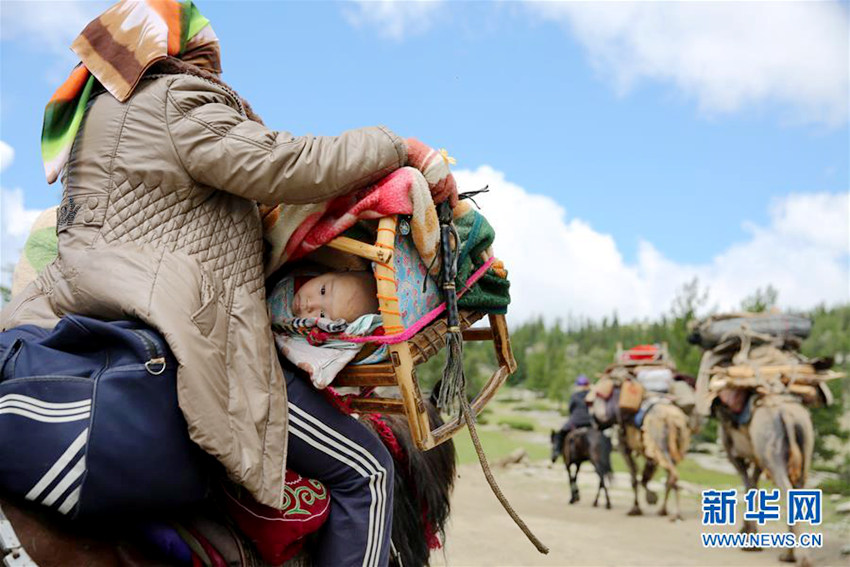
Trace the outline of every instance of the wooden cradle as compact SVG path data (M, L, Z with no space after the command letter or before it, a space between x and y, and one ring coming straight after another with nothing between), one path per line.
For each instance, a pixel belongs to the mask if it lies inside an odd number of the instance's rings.
M349 365L335 377L333 385L340 387L396 387L401 398L389 397L355 396L350 398L350 407L356 411L389 414L406 414L415 444L422 450L430 449L451 438L466 425L458 415L436 428L432 428L416 376L416 366L425 362L445 347L447 324L444 314L407 340L388 345L388 361L375 364L361 365ZM392 263L398 217L394 215L379 219L375 243L371 244L347 237L338 237L326 245L330 248L359 256L375 263L375 274L379 304L385 330L389 335L404 331L398 304L396 276ZM492 341L498 366L471 403L472 410L477 416L516 368L504 315L493 315L472 311L460 311L460 322L464 341ZM486 315L489 319L490 327L470 327Z

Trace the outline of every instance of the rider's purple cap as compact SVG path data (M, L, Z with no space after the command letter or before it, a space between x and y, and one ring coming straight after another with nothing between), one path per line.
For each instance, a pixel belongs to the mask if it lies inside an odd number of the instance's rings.
M576 381L576 385L582 386L586 386L589 385L589 381L586 375L582 374L581 374L577 377Z

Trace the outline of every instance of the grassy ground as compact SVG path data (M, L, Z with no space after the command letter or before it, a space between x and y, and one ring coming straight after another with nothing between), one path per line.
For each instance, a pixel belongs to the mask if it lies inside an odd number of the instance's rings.
M478 433L483 447L489 460L494 462L521 447L527 451L530 460L544 460L549 458L550 452L549 445L531 442L522 439L518 432L506 430L479 429ZM687 458L677 466L682 480L698 485L720 488L733 488L740 486L740 479L736 476L704 468ZM460 463L464 464L477 462L477 456L468 433L462 432L455 437L455 445ZM627 472L628 469L621 455L616 451L611 454L612 467L615 472ZM656 476L657 480L662 480L664 476Z
M488 459L494 462L521 447L525 448L532 460L546 459L549 455L549 450L547 446L541 444L524 442L515 435L513 431L487 430L479 428L478 434ZM454 439L459 462L463 464L478 462L478 458L468 432L462 431Z
M683 461L678 464L677 469L682 480L698 485L716 488L735 488L739 486L741 482L738 476L725 473L704 468L686 457ZM628 468L619 452L614 452L612 455L612 468L617 472L627 472ZM663 473L656 472L656 480L662 481L665 477Z

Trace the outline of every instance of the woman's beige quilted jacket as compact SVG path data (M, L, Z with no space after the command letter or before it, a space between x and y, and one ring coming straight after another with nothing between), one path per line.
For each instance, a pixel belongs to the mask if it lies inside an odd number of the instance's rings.
M178 397L193 440L221 461L232 478L250 490L261 503L280 507L286 457L287 415L285 384L275 353L265 301L261 224L256 203L311 203L366 186L406 163L406 150L402 140L384 128L363 128L334 137L295 136L270 130L247 118L241 99L226 86L197 76L179 74L145 77L126 104L106 94L92 98L63 178L64 193L58 216L59 258L2 312L2 329L29 323L50 329L65 312L107 319L138 318L162 331L179 362Z

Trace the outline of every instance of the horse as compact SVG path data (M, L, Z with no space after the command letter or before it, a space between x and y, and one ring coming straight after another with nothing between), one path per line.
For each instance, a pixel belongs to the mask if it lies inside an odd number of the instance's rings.
M551 438L552 450L551 459L554 464L559 456L563 457L569 478L571 494L570 505L579 501L579 492L577 484L577 477L579 469L582 463L589 460L593 465L599 478L599 484L593 506L597 507L601 491L604 491L607 509L611 509L611 505L606 480L610 483L612 475L612 470L610 462L611 442L600 430L592 427L579 427L565 435L565 431L551 432Z
M714 406L714 413L720 424L720 435L727 456L741 478L746 490L757 489L761 474L765 472L780 491L787 495L788 489L804 487L810 470L814 444L814 430L809 413L797 397L780 394L759 395L754 401L749 424L738 425L729 410L717 400ZM789 547L779 556L782 562L795 562L795 549ZM756 522L744 520L741 529L741 533L757 533ZM811 564L802 547L799 551L799 565ZM789 531L796 534L797 524L789 527Z
M445 529L450 511L450 498L456 474L456 453L451 439L425 453L417 449L409 430L407 419L403 416L388 415L383 418L394 435L406 458L399 459L392 450L395 465L391 565L406 566L428 566L435 536L445 541ZM67 522L31 505L7 499L0 494L0 507L7 515L25 551L41 567L80 565L94 567L122 565L143 566L163 565L161 561L150 555L149 550L143 549L132 536L108 525L96 527L97 531ZM303 553L286 563L287 567L300 567L310 564L308 553ZM246 542L238 542L247 549L243 566L260 565ZM430 423L442 423L439 414L432 402L427 401ZM372 427L370 419L360 419L365 425Z
M628 513L629 517L643 515L638 498L638 485L643 486L648 504L655 505L658 500L658 494L648 488L648 484L659 465L667 471L664 500L657 514L664 516L668 515L667 505L670 492L675 490L676 504L676 512L671 521L682 520L677 470L676 466L683 458L690 444L690 431L685 413L677 406L671 403L656 403L646 411L640 430L631 420L619 418L618 437L618 445L629 469L634 496L633 506ZM640 454L646 459L639 483L638 472L635 458Z

